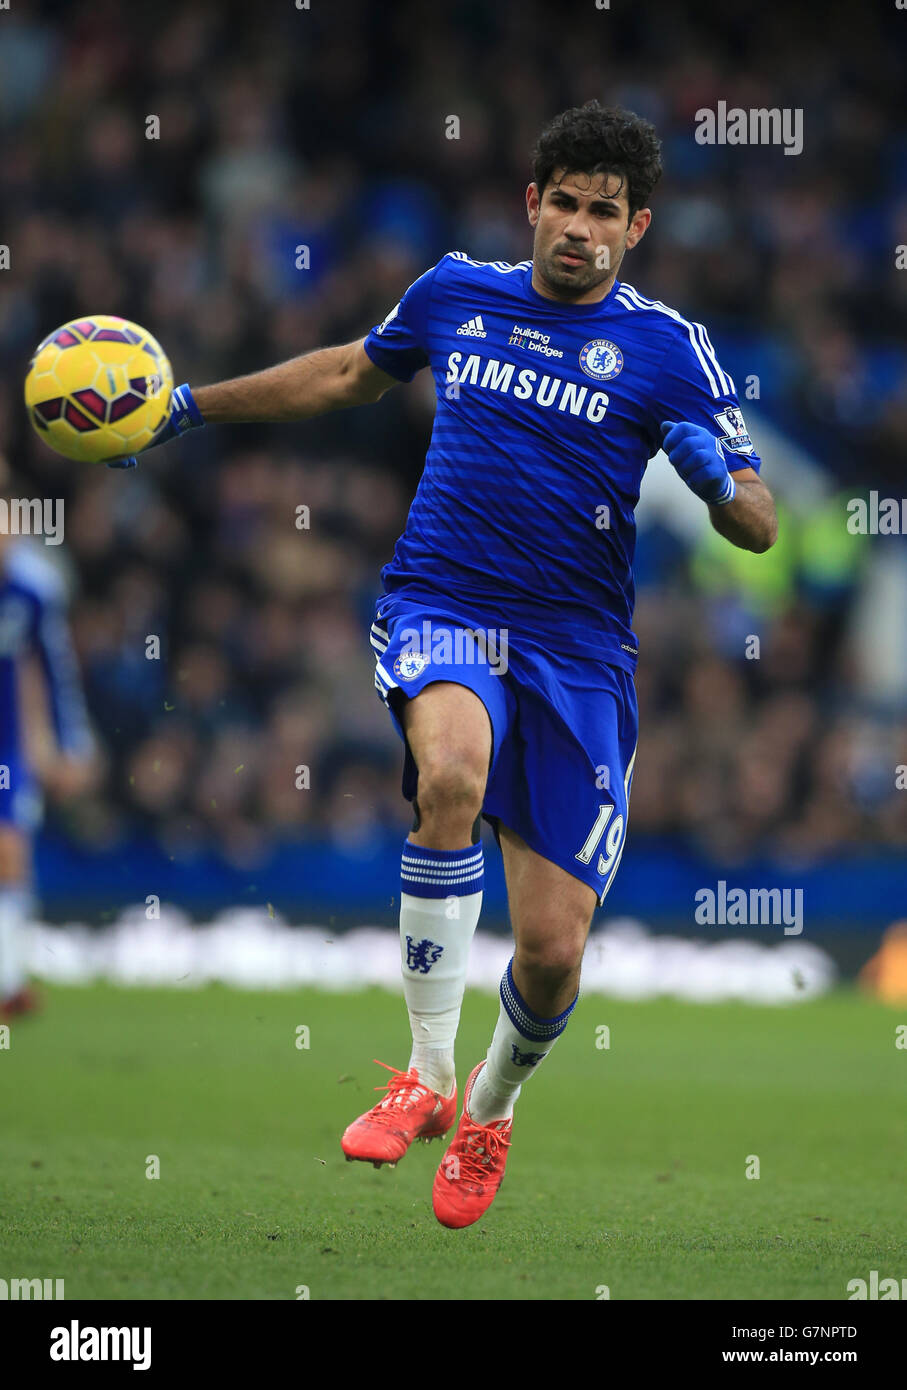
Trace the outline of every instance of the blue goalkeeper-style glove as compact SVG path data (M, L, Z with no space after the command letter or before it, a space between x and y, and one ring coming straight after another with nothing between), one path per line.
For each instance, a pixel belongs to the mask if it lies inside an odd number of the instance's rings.
M736 493L736 484L727 467L725 452L720 441L705 428L686 422L676 423L667 421L662 423L663 447L676 471L692 491L708 504L724 505L732 501Z
M155 439L141 452L145 452L193 429L203 427L205 423L194 400L190 386L186 383L173 389L171 400L171 411L167 422ZM107 461L107 467L121 469L137 467L137 456L130 456L122 459Z

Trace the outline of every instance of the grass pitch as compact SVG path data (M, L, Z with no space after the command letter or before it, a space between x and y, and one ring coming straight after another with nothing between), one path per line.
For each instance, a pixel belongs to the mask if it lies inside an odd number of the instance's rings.
M13 1025L9 1050L0 1050L0 1277L64 1277L67 1299L295 1299L304 1285L312 1300L595 1299L606 1285L612 1299L845 1299L849 1279L907 1275L907 1217L903 1200L907 1053L894 1046L905 1013L844 992L794 1007L696 1006L663 1000L638 1005L585 996L552 1055L520 1097L506 1181L486 1218L462 1233L442 1229L431 1212L430 1185L444 1145L415 1145L394 1171L345 1162L338 1143L345 1125L378 1098L372 1087L387 1079L372 1057L405 1066L408 1032L403 1001L379 990L340 995L125 989L98 987L48 990L44 1015ZM457 1056L460 1084L488 1045L497 1001L471 993L465 1003ZM595 1046L600 1024L610 1028L610 1048ZM299 1025L309 1028L309 1048L296 1047Z

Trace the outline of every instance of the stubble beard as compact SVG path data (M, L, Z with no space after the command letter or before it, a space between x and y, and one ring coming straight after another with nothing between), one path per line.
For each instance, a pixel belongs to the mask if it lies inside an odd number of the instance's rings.
M623 257L623 247L615 258L616 264L606 269L597 269L594 256L582 268L578 268L571 272L563 268L558 261L556 252L553 248L541 258L541 274L547 286L565 300L576 300L600 286L609 284L616 276L616 272Z

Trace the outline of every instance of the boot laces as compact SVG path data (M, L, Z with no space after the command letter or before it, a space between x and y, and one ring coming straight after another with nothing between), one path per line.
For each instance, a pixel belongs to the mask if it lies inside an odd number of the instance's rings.
M425 1097L431 1094L430 1090L422 1085L415 1070L402 1071L382 1062L377 1059L372 1059L376 1064L386 1068L392 1075L387 1085L374 1087L375 1091L386 1091L385 1099L372 1110L371 1118L373 1122L393 1123L398 1113L411 1109Z
M459 1153L459 1175L461 1180L480 1183L488 1179L488 1169L496 1165L499 1158L511 1143L501 1132L490 1126L481 1126L470 1123Z

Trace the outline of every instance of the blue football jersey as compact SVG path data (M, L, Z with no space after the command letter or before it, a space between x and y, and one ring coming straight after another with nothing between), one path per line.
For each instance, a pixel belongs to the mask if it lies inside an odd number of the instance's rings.
M453 251L415 281L384 320L366 336L365 351L377 366L403 383L430 365L438 400L426 464L404 530L382 575L388 614L397 595L443 613L446 603L473 623L524 635L566 655L593 657L634 672L639 647L633 631L635 510L647 461L661 449L661 421L687 421L707 427L729 452L731 469L762 466L747 433L733 381L719 364L705 328L616 280L604 301L576 306L544 298L531 285L532 263L479 262Z
M47 683L51 713L59 746L65 753L86 754L94 747L66 619L63 587L53 568L26 541L11 544L0 559L0 763L26 774L23 717L19 687L19 665L30 652L38 655Z

